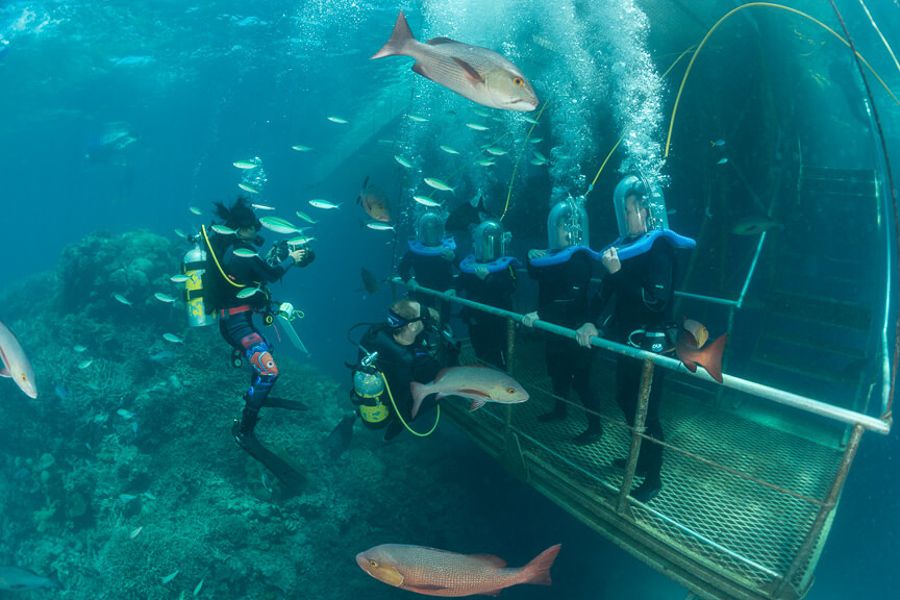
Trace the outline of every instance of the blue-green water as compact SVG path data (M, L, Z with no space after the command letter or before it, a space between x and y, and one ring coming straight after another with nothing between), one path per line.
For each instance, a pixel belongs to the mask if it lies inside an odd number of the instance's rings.
M408 58L368 59L389 36L399 6L376 2L3 1L0 5L0 168L2 182L0 320L14 329L35 366L41 396L29 400L7 379L0 380L0 560L60 579L64 590L33 597L176 598L181 591L219 597L399 598L407 595L368 578L352 561L356 553L378 543L399 542L498 554L518 566L554 542L564 544L550 589L517 587L503 593L510 598L683 598L688 591L638 562L492 463L449 422L435 438L381 446L379 435L358 430L351 450L334 462L321 446L347 404L347 361L356 357L345 333L354 322L381 320L392 295L386 285L373 295L361 291L360 267L388 278L422 209L411 197L426 192L453 208L482 192L489 210L513 233L513 253L546 247L546 211L557 199L587 195L592 248L602 248L617 237L611 190L624 173L639 172L665 189L670 227L701 242L683 286L693 293L736 299L746 280L759 238L731 234L744 219L769 215L777 224L733 331L730 372L879 416L886 274L896 272L887 172L856 65L846 47L809 20L776 8L743 10L721 26L699 54L683 90L667 155L667 135L689 54L664 74L686 48L694 47L719 17L742 3L638 1L436 0L402 4L418 39L446 36L502 52L532 80L544 110L534 131L522 115L483 108L410 71ZM239 409L244 375L233 372L218 332L188 330L180 303L170 310L136 299L133 311L109 298L118 291L108 266L145 273L154 283L177 271L186 246L173 231L192 232L209 221L213 200L233 201L244 173L231 163L259 156L267 178L255 200L300 226L297 209L314 216L316 262L272 288L307 314L297 327L312 356L282 345L284 390L304 390L312 415L276 423L280 444L308 460L309 492L298 501L270 502L258 470L232 445L228 429ZM891 598L897 585L898 487L894 477L900 442L896 434L864 436L809 598ZM869 324L854 342L866 364L846 390L753 367L760 329L779 328L784 337L818 336L767 320L774 292L797 291L871 309ZM867 73L895 174L900 155L900 69L856 0L837 1L857 48L893 94ZM804 167L874 173L879 182L878 206L854 192L819 202L799 185ZM395 232L372 231L355 200L366 175L390 197ZM868 9L896 52L900 9L896 0L868 0ZM844 34L828 2L786 1ZM729 326L726 311L690 304L716 332ZM854 367L824 352L800 358L829 372ZM877 390L866 408L846 401L861 381ZM516 303L523 313L534 308L534 289L524 282ZM489 167L478 165L488 144L507 151ZM87 346L97 364L80 370L75 344ZM428 189L422 178L439 177L455 188L454 194ZM837 261L828 251L844 245L864 262ZM162 332L175 332L189 341L182 347L160 341ZM307 203L317 197L343 205L323 212ZM167 588L158 579L178 569L183 575ZM622 142L590 189L604 159L621 136ZM140 409L134 425L115 412ZM840 325L825 337L853 337ZM413 161L411 170L397 164L395 154ZM890 344L896 311L887 318ZM157 263L134 266L141 255Z

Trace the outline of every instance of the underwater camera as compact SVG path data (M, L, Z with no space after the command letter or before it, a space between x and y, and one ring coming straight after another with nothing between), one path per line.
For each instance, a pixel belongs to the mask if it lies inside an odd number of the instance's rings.
M304 238L294 238L283 242L287 245L287 247L289 252L293 252L297 250L303 249L307 247L307 240Z

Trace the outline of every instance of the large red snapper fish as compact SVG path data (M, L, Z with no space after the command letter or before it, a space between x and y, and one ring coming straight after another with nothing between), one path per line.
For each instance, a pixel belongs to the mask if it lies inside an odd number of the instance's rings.
M458 42L445 37L434 38L425 43L420 42L414 38L404 15L400 10L390 40L371 59L375 59L396 55L408 56L415 59L413 71L477 103L494 108L513 111L526 112L535 110L539 101L531 84L514 64L499 54L491 50Z
M479 594L496 596L504 589L518 584L551 585L550 570L561 548L559 544L551 546L522 568L508 568L506 562L497 556L483 554L465 555L427 547L396 544L383 544L360 553L356 557L357 564L369 575L389 585L424 595L446 597L461 597Z

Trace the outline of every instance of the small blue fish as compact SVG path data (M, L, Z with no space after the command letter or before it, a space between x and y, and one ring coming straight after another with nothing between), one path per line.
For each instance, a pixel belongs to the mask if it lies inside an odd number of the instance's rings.
M180 572L181 571L177 570L172 573L166 576L161 578L161 582L163 586L171 582Z
M720 159L717 163L717 165L724 165L728 163L728 158L727 157Z
M721 148L725 146L726 145L726 141L725 140L720 138L714 141L710 141L711 147L716 147Z

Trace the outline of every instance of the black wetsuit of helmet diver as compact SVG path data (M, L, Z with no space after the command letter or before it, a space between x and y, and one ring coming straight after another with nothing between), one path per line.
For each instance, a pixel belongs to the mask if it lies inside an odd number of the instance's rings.
M259 286L260 291L248 298L237 298L237 292L241 289L225 284L229 288L221 296L217 313L220 331L224 339L245 359L252 369L249 387L243 398L245 403L240 420L235 422L233 434L238 444L261 462L283 481L294 474L285 469L285 463L263 448L255 438L254 431L262 406L275 405L269 395L279 375L278 367L272 354L272 347L253 322L253 315L258 312L269 312L271 301L266 285L281 279L292 266L308 266L315 258L314 252L308 248L302 260L296 263L286 251L272 251L266 259L259 256L239 257L235 253L239 248L257 252L264 240L259 236L248 240L236 235L229 237L227 248L220 248L218 258L224 272L235 282L247 286ZM225 221L226 226L236 230L251 227L258 231L261 226L248 202L241 198L229 209L217 203L217 214ZM279 401L276 405L291 409L291 401Z

